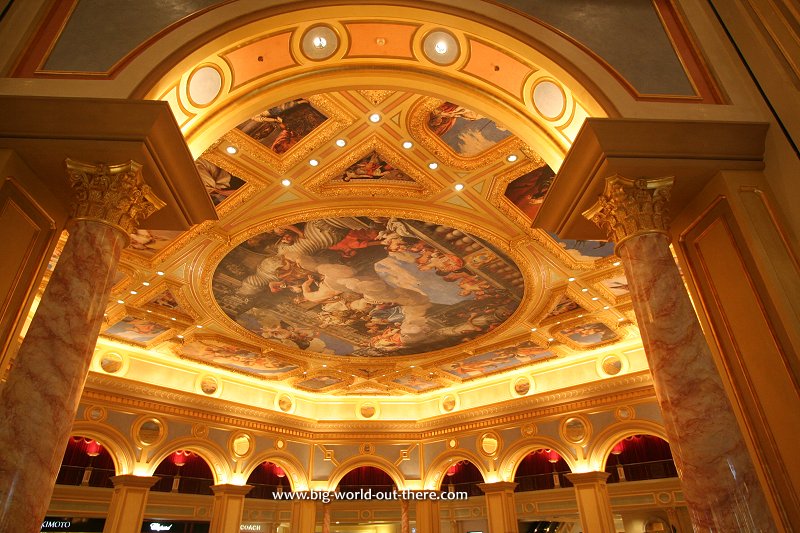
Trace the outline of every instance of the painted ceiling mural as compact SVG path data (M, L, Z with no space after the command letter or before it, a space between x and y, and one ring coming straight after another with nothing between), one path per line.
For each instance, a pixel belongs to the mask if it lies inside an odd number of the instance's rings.
M525 395L536 388L521 381L520 372L533 372L635 338L628 283L609 242L564 240L531 226L554 180L554 171L524 142L490 118L455 103L403 91L342 91L302 96L272 105L228 132L196 159L196 168L220 220L183 233L159 228L139 229L122 255L102 336L117 343L155 351L167 357L205 366L210 373L231 372L312 394L386 396L425 394L447 396L454 386L485 378L510 379L509 391ZM490 228L491 242L437 220L440 212L470 227ZM516 255L544 270L526 273L493 243L505 240ZM377 123L369 118L374 110L382 116ZM425 182L424 190L408 188Z
M248 239L225 257L216 270L213 283L214 297L227 315L241 325L264 338L295 349L337 355L378 356L418 354L451 347L487 333L510 317L522 300L523 276L510 259L480 240L455 229L433 223L397 218L348 217L321 219L284 226Z

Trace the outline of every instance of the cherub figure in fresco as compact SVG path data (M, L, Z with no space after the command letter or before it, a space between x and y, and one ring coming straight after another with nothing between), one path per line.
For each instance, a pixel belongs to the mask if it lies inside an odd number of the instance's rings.
M464 260L451 253L442 252L438 250L434 250L430 253L421 255L417 262L419 270L424 271L434 270L438 273L446 273L455 271L461 269L464 265Z
M389 164L381 161L377 153L373 152L369 157L354 164L346 170L342 178L343 181L348 182L353 179L379 179L396 170Z

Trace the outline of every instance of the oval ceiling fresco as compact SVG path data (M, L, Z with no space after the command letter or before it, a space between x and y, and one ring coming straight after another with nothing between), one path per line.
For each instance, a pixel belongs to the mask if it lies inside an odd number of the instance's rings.
M424 353L456 346L491 331L510 317L522 300L524 289L523 274L508 257L478 238L449 227L430 222L396 218L344 217L313 220L279 227L246 240L226 255L216 269L212 284L215 299L225 313L238 324L264 338L300 350L334 355L393 356Z

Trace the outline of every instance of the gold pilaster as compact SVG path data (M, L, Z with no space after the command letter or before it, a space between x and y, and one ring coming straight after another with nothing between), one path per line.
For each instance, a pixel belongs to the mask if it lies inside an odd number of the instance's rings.
M142 175L142 165L132 160L126 163L114 165L103 163L93 164L67 159L65 162L70 185L73 191L72 218L76 220L93 220L103 222L118 228L127 235L135 231L142 220L167 204L156 196L144 181Z
M616 243L616 249L629 238L646 233L659 233L668 234L669 218L668 206L674 178L670 177L651 179L630 179L617 175L606 178L604 193L598 197L598 201L589 209L583 212L583 216L590 220L607 232L609 239Z

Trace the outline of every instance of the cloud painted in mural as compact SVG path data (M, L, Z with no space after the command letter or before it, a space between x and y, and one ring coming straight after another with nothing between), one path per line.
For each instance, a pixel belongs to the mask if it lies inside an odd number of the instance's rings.
M458 155L462 157L473 157L481 154L507 138L511 137L511 133L480 114L450 102L445 102L430 113L427 124L431 132L439 137Z
M440 367L444 371L462 379L471 379L515 368L532 363L539 362L557 357L554 353L530 341L526 341L518 345L469 357L463 360L449 363Z
M257 352L237 346L229 342L217 339L193 339L193 340L177 347L175 352L182 357L237 371L272 377L296 370L297 366Z
M380 356L418 354L455 346L489 332L507 319L519 305L524 291L523 275L510 259L486 243L458 230L433 223L397 218L346 217L316 220L283 226L251 238L232 250L218 265L211 285L217 302L231 319L260 336L288 347L314 352L339 355Z

